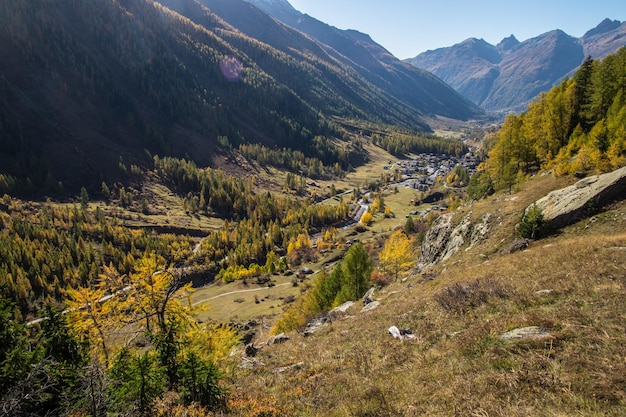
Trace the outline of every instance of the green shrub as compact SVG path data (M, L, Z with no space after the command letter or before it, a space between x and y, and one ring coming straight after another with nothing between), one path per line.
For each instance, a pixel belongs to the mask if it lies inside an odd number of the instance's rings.
M535 239L540 237L544 231L545 227L545 223L543 217L543 213L541 208L540 208L535 204L525 211L519 224L518 225L517 232L521 237L529 239Z

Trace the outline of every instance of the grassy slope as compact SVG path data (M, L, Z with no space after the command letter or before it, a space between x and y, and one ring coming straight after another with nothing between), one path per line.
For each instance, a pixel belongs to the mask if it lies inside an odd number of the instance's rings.
M545 176L528 183L525 190L512 196L499 195L460 209L477 217L486 211L496 216L489 239L433 268L434 280L424 280L420 274L409 276L406 282L393 284L375 296L383 304L373 312L359 313L360 307L353 309L348 317L334 322L306 339L296 333L288 343L264 348L257 359L265 365L238 373L232 379L236 394L235 405L254 404L257 410L267 407L280 411L275 415L338 416L411 416L426 415L509 416L550 415L620 416L626 414L626 271L626 203L616 204L603 213L562 230L559 234L532 243L528 250L508 255L499 254L514 238L514 226L526 206L549 190L565 185L569 180ZM491 297L487 303L456 314L444 311L435 296L455 283L469 283L479 279L485 289L504 288L505 298ZM552 335L545 339L504 342L498 335L514 328L533 325L548 329ZM387 336L387 329L392 325L412 329L417 339L402 342ZM234 407L234 415L251 415L253 408ZM276 373L277 368L302 362L303 366Z

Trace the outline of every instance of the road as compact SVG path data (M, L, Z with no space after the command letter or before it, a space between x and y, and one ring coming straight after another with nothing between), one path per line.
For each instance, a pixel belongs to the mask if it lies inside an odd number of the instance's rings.
M292 285L291 281L286 283L279 284L272 287L263 287L251 289L233 291L221 294L192 303L192 307L218 298L226 296L235 294L252 292L261 291L266 291L272 288L290 285Z

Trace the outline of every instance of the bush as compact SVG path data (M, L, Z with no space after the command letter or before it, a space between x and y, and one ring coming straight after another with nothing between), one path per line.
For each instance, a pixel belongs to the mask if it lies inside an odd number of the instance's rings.
M544 231L545 227L542 210L535 204L525 211L519 224L518 223L517 231L520 236L527 239L534 239L539 238Z
M375 271L372 272L370 280L372 284L380 288L387 286L391 281L391 277L389 274L375 270Z
M482 281L478 280L464 284L457 283L436 294L434 298L444 310L450 313L462 314L481 305L488 303L490 298L497 298L504 299L508 297L511 290L503 286L499 283L491 279L487 279Z

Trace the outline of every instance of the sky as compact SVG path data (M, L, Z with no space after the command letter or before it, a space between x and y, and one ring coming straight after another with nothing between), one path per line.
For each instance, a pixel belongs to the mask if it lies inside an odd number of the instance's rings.
M413 57L424 51L455 45L470 37L481 38L494 45L512 34L521 42L555 29L560 29L572 36L579 38L606 18L622 21L626 21L626 1L618 0L463 0L288 0L294 8L324 22L341 29L354 29L370 35L372 39L401 59Z

